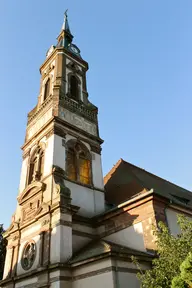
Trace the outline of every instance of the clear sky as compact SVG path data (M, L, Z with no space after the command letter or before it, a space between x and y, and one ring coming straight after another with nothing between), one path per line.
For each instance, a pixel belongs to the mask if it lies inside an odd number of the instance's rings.
M75 44L81 49L81 55L89 64L90 69L87 76L89 97L92 102L99 107L100 136L105 140L102 153L103 169L105 175L120 158L130 162L188 189L192 190L192 48L192 0L120 0L116 1L102 0L93 1L87 0L59 0L55 1L47 0L0 0L0 7L0 94L1 107L0 120L1 131L0 142L1 159L0 172L1 185L0 192L0 220L7 228L11 220L11 216L15 211L21 167L21 146L24 142L27 114L36 104L40 81L39 66L43 63L47 49L55 43L63 21L63 12L68 8L69 21Z

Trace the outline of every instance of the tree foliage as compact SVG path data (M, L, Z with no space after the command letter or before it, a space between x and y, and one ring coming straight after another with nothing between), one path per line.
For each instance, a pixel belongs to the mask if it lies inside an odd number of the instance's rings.
M4 228L3 230L3 225L0 225L0 279L2 279L3 275L4 264L5 260L6 250L7 241L3 238Z
M138 278L140 279L142 288L170 288L172 283L173 278L175 278L173 282L174 286L172 288L176 287L179 288L185 288L189 287L183 280L180 276L180 264L185 265L185 268L189 263L189 261L184 264L182 263L185 259L190 251L192 251L192 221L188 220L185 216L179 215L178 218L178 223L182 232L176 237L170 233L168 227L164 223L160 222L158 225L158 229L155 229L154 232L156 238L157 250L157 257L153 259L152 264L152 269L144 272L140 269L140 271L138 274ZM186 273L184 277L188 277ZM186 269L185 274L187 270Z
M171 288L175 288L192 287L192 254L190 251L188 255L186 258L182 263L180 266L180 271L181 271L180 275L174 278L173 277L172 284Z
M186 258L183 262L180 267L181 274L180 275L183 280L189 285L192 286L192 254L190 251L188 255Z
M187 288L189 287L187 283L182 279L180 275L178 276L177 276L173 278L171 288Z

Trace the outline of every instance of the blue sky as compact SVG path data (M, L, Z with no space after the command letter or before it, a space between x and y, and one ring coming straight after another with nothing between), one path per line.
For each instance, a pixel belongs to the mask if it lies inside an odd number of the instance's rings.
M10 224L11 216L15 211L21 167L21 152L20 148L24 142L27 114L36 104L40 80L39 67L43 63L47 49L55 43L62 24L64 9L69 8L69 21L71 30L74 36L74 42L81 50L81 54L88 63L90 68L87 76L89 97L92 102L99 107L99 117L100 135L104 140L102 156L104 175L121 158L141 167L188 189L192 189L192 67L192 19L191 15L192 7L192 0L162 0L128 0L110 1L70 0L66 1L36 0L31 1L19 0L0 0L0 61L1 65L0 74L1 111L0 116L1 139L0 143L1 159L0 172L1 178L0 199L0 220L6 227Z

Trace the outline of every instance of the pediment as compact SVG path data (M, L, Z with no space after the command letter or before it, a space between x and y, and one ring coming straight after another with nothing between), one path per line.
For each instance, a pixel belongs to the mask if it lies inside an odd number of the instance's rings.
M25 190L19 195L17 199L18 199L18 203L21 205L26 201L37 194L38 192L43 191L45 190L46 184L42 182L37 181L35 182L34 182L27 186Z
M4 232L4 236L8 237L7 236L8 234L13 233L13 232L18 230L19 228L19 221L17 222L12 222L8 229Z

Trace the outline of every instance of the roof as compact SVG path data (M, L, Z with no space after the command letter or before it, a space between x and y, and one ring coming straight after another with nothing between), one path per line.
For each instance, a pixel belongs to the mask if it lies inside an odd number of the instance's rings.
M145 252L143 252L126 247L104 240L97 240L99 241L94 241L92 242L75 254L69 262L69 264L73 264L75 263L82 262L89 259L90 260L98 256L102 256L107 255L114 253L115 254L116 253L119 255L123 253L123 254L131 257L132 255L140 257L152 257L154 256L149 253Z
M154 193L164 197L172 201L172 202L183 206L192 208L192 194L190 191L176 185L149 172L143 169L125 161L121 158L117 163L104 178L104 181L106 193L106 199L108 203L113 203L117 205L137 195L153 189Z
M61 30L63 30L69 33L70 34L71 34L70 27L69 29L68 17L67 13L68 9L67 9L64 14L64 20Z

